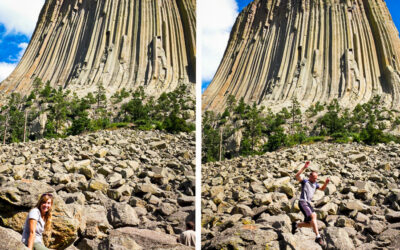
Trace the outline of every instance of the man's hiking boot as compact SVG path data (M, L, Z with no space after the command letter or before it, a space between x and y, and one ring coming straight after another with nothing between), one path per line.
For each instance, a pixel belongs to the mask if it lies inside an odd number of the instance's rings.
M325 247L325 243L322 237L317 237L315 240L316 244L317 242L323 249Z
M297 224L298 223L294 222L292 224L292 234L295 234L297 230Z

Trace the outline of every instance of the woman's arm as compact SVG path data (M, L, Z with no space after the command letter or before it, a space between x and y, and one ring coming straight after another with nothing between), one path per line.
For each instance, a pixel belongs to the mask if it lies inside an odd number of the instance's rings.
M28 248L31 250L33 249L34 242L35 238L35 234L37 223L37 221L33 219L30 219L29 222L29 229L30 227L28 242Z

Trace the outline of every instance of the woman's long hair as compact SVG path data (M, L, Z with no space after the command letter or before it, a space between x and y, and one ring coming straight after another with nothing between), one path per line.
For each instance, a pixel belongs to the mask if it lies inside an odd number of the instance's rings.
M47 202L50 198L51 202L51 206L44 216L45 226L45 232L50 232L51 230L52 211L53 203L53 195L49 193L46 193L42 195L38 202L36 206L39 210L41 213L41 209L40 208L42 204Z

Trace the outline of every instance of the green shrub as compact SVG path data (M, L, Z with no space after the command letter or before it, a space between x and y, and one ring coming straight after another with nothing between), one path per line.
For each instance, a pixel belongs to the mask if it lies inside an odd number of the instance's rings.
M125 122L115 122L117 123L112 123L106 128L111 129L122 128L129 127L127 126L131 123Z
M378 143L384 143L389 142L389 140L384 134L382 130L374 128L374 126L370 123L368 123L366 127L361 131L360 138L363 142L369 145L374 145Z
M325 105L321 105L319 101L318 102L310 106L306 111L307 116L310 118L316 116L319 112L323 111L325 107L323 106Z
M148 131L153 129L157 126L153 125L153 123L149 120L139 120L135 121L135 125L139 128L138 129L146 131Z
M350 139L347 133L341 132L337 132L335 133L334 133L330 136L332 137L334 142L339 143L346 143L350 142Z
M92 129L91 125L91 121L88 117L88 116L87 112L83 112L78 118L74 119L71 126L68 130L68 134L71 135L76 135L80 134L84 132L91 131Z
M240 144L240 155L244 156L248 156L253 154L252 146L249 138L243 138Z
M103 129L109 128L111 124L110 119L108 117L104 117L102 118L96 119L91 121L91 123L90 128L95 131Z
M286 145L287 141L287 137L282 128L280 128L273 134L268 138L268 142L263 146L264 151L272 152Z
M163 125L162 125L165 130L171 133L184 132L190 132L194 130L195 129L193 124L189 124L183 119L178 117L176 113L175 112L171 112L169 116L163 121Z
M312 136L305 138L305 139L303 143L312 143L317 142L324 141L326 137L324 136Z
M349 133L349 137L353 138L352 139L351 141L359 143L361 142L361 138L359 133Z
M396 143L400 143L400 137L398 136L393 135L389 134L387 134L385 135L388 141L392 141Z
M306 134L302 131L303 132L298 132L292 135L288 135L287 138L286 145L289 146L293 146L305 142L306 138L307 138Z

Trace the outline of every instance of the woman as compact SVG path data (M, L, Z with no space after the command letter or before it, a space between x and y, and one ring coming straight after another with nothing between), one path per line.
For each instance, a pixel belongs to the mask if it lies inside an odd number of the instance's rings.
M52 214L51 214L53 202L53 194L49 193L46 193L41 196L35 208L30 211L24 225L22 237L22 242L30 249L40 250L44 250L48 249L43 245L43 239L42 235L44 231L49 232L51 228L51 222Z

